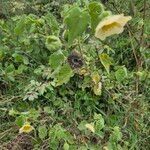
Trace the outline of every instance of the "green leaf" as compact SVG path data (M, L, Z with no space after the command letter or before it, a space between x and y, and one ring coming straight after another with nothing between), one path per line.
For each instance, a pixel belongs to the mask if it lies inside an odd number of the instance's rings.
M13 56L16 62L22 62L23 60L23 56L19 54L15 53L11 56Z
M115 76L117 80L117 81L122 82L127 76L127 69L125 67L121 67L123 68L119 68L115 73Z
M103 123L105 123L103 118L101 114L96 114L95 112L94 116L95 124L95 128L97 132L98 132L104 128L105 126L105 124Z
M51 140L55 140L60 141L58 140L70 141L68 142L72 141L72 137L70 133L68 132L62 127L61 126L60 124L56 124L56 125L50 128L49 133L49 137L51 137Z
M25 96L23 100L29 99L27 100L33 101L33 100L38 98L39 93L37 92L31 91L33 92L28 92Z
M7 77L10 81L15 82L15 79L12 73L10 73Z
M66 141L63 146L64 150L69 150L69 145Z
M81 146L81 148L80 146L78 150L87 150L89 149L85 146Z
M108 142L107 147L106 145L106 150L114 150L114 143Z
M29 64L29 60L28 57L23 56L23 62L26 66L27 65Z
M62 46L62 44L59 38L53 35L48 36L46 37L46 41L45 44L48 50L50 51L54 51L59 50Z
M4 50L0 48L0 61L2 61L5 55Z
M112 14L111 11L104 11L98 18L99 22L103 20L105 18L111 15Z
M39 95L43 95L44 93L45 92L46 92L47 85L46 84L42 84L38 87L38 91Z
M100 81L99 83L94 85L93 90L96 96L97 95L101 95L102 91L102 83Z
M105 53L103 53L99 55L100 60L102 64L105 68L108 74L109 74L110 66L111 64L112 66L112 59Z
M29 65L29 59L27 57L17 53L15 53L11 56L13 56L16 62L22 62L27 65L28 63Z
M5 68L6 73L13 73L15 70L15 68L13 64L9 64L11 65L7 66L6 70Z
M50 149L55 150L57 150L59 145L59 141L57 140L51 140L50 138L49 143L49 145Z
M85 131L86 127L85 129L85 125L87 124L87 121L83 120L83 122L82 120L78 126L78 129L81 131Z
M57 37L59 33L59 28L60 30L59 25L55 17L50 13L48 13L45 17L46 21L50 27L52 31L52 34L56 35Z
M110 137L110 141L115 142L117 142L121 140L122 138L122 134L119 127L117 125L116 127L115 125L114 130Z
M27 119L23 116L18 116L20 117L17 117L15 121L16 125L19 125L17 126L22 127L24 124L26 120Z
M33 119L34 120L35 120L40 116L39 111L32 108L33 109L30 109L28 117Z
M44 112L50 114L51 114L53 110L48 106L47 106L45 107L44 108Z
M50 56L49 61L49 63L52 69L55 69L61 65L63 64L61 63L63 63L65 58L62 52L60 51L58 51L54 53Z
M104 9L103 10L103 5L98 2L91 2L88 7L90 16L91 18L91 26L94 33L95 29L99 22L99 16L103 13Z
M43 140L47 135L47 129L45 125L41 126L39 126L38 131L39 138Z
M24 73L22 72L25 71L29 68L27 66L20 64L22 65L19 65L17 70L16 71L17 75L18 74Z
M59 86L63 84L68 82L73 75L73 72L69 64L65 64L62 66L61 67L58 74L56 76L56 86Z
M20 113L12 108L13 109L9 110L9 114L10 116L14 116Z
M16 25L16 27L14 29L14 33L17 35L21 35L24 31L26 24L26 15L23 15Z
M86 11L82 11L79 7L75 6L73 6L68 12L68 13L64 19L65 24L66 23L68 31L68 40L69 44L73 44L72 43L76 37L77 38L79 35L80 37L85 30L86 30L87 26L90 21L89 17L90 19L90 17L88 12Z

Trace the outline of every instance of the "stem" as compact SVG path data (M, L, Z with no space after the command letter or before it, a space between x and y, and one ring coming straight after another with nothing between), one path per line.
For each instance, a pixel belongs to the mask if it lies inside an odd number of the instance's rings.
M140 40L140 41L139 47L141 47L139 48L144 47L144 34L145 26L144 22L145 24L146 12L146 0L144 0L143 13L143 23L141 31ZM142 67L142 63L143 65L142 61L141 61L139 65ZM142 60L142 56L141 55L140 60Z
M141 31L141 35L140 44L142 47L144 40L144 27L145 29L144 23L143 23L143 24ZM143 13L143 22L144 22L145 22L146 12L146 0L144 0L144 4Z
M84 60L84 57L83 52L81 47L80 38L78 38L78 44L81 55L83 60ZM85 64L88 69L87 63L86 65L86 61L84 64Z
M129 34L132 48L133 52L136 62L137 67L138 69L139 62L136 52L134 45L132 41L132 39L131 32L129 30Z
M83 59L83 54L80 41L80 38L78 38L78 43L79 49L82 57Z
M136 51L134 45L132 41L132 37L130 32L129 30L129 34L132 48L134 56L136 61L136 67L138 72L139 68L139 64L138 55L137 57ZM136 74L136 86L135 84L136 93L138 93L139 89L139 78Z

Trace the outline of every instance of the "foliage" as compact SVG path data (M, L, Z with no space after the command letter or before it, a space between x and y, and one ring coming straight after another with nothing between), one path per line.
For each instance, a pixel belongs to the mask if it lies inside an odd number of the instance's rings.
M25 0L17 1L2 0L0 3L0 100L0 118L1 122L0 129L0 149L3 149L7 143L13 141L14 136L18 137L19 131L27 122L32 125L33 129L29 134L35 149L45 149L84 150L137 150L141 149L150 150L149 139L149 120L150 75L149 70L150 66L149 41L148 35L150 31L150 27L148 18L150 17L148 11L150 4L148 1L132 1L128 0L123 2L119 0L98 1L94 0L69 0L55 1L49 0L41 1ZM132 20L126 25L123 33L109 37L104 41L97 39L94 35L95 30L99 22L112 15L122 13L132 16Z

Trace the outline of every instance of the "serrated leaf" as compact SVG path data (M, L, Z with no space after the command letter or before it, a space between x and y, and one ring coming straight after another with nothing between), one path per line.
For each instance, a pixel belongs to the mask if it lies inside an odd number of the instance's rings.
M63 64L65 65L61 66L59 72L56 76L56 86L59 86L63 84L68 82L73 75L73 72L69 64Z
M47 107L44 107L44 112L49 114L53 111L49 106L45 106Z
M62 44L59 38L53 35L48 36L46 37L46 41L45 44L48 50L52 52L53 51L55 51L61 49L62 45Z
M16 25L16 27L14 29L14 33L17 35L21 35L23 32L25 28L26 24L26 17L27 16L23 15Z
M99 55L100 60L102 64L105 68L108 74L109 74L110 69L110 65L112 65L112 59L109 57L110 56L105 53L103 53Z
M38 98L38 93L33 91L31 92L27 92L27 94L25 96L23 100L29 99L27 100L33 101L33 100Z
M45 125L41 126L39 126L38 131L39 138L43 140L47 135L47 129Z
M9 110L9 114L10 116L14 116L20 113L12 108L13 109Z
M101 130L105 127L104 122L104 120L101 114L94 114L95 126L95 128L97 132Z
M59 141L57 140L51 140L50 138L49 142L49 146L51 150L57 150L59 145Z
M82 35L82 33L86 30L87 26L90 21L89 17L90 19L90 17L87 11L82 11L79 7L75 6L73 6L67 13L66 17L64 18L64 22L66 23L68 31L68 43L71 44L72 44L72 43L74 40L76 38L81 35Z
M110 137L110 141L115 142L117 142L121 140L122 138L122 134L119 127L117 125L116 127L115 125L114 130Z
M62 65L63 61L64 63L65 58L62 52L60 51L58 51L54 53L50 56L49 61L49 63L52 69L55 69L61 65Z
M5 72L8 73L13 73L15 70L15 68L13 64L10 64L10 65L6 67Z
M125 67L121 67L123 68L119 68L115 73L115 76L117 80L117 81L122 82L127 76L127 69Z
M19 74L23 73L22 72L27 70L28 68L28 67L22 64L18 66L18 70L16 72Z
M32 120L37 120L37 119L40 115L39 111L32 108L33 109L30 109L28 116L28 117L34 119Z

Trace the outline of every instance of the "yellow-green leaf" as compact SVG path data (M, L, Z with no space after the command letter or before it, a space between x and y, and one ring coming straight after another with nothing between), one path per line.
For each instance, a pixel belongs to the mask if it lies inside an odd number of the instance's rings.
M100 80L100 74L99 76L98 72L94 72L91 76L92 80L95 84L98 84Z
M95 124L90 123L92 124L87 123L89 124L85 124L85 127L90 130L90 131L94 133L95 132L94 125Z
M102 91L101 92L102 88L102 85L100 81L99 83L94 85L93 90L96 96L97 95L101 95Z
M102 64L105 68L108 74L109 74L110 69L110 65L112 65L112 59L109 57L110 56L105 53L103 53L99 55L100 60Z

